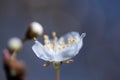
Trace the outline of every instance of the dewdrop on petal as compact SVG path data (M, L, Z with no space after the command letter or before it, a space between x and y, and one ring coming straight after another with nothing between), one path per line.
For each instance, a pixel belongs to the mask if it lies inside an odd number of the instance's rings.
M32 22L29 26L29 28L26 34L26 38L29 39L34 39L32 38L37 37L41 35L42 35L43 31L43 29L42 25L37 22Z
M19 38L13 37L15 38L11 38L8 42L8 48L11 52L15 52L20 50L22 46L22 42Z

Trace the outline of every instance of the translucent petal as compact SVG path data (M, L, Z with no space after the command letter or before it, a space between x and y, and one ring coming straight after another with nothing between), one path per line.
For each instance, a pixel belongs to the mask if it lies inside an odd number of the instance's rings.
M48 45L47 44L45 49L42 44L37 41L33 46L32 48L35 53L37 56L38 57L41 59L45 60L46 61L50 61L50 62L54 61L58 62L56 61L60 62L58 61L63 61L71 58L77 55L79 51L82 47L83 43L83 38L85 37L85 33L83 33L82 32L81 37L78 32L71 32L67 34L63 36L62 35L63 40L65 43L66 45L68 38L77 38L77 42L73 44L72 43L70 47L67 47L61 50L57 50L57 52L54 52L52 48L48 47L50 46ZM57 44L58 43L59 44L61 40L58 40ZM57 48L57 45L56 46Z
M66 48L62 50L58 53L57 52L54 56L56 57L54 57L54 61L63 61L71 58L77 55L79 51L82 47L83 43L83 38L85 37L85 33L83 33L82 32L81 37L78 32L72 32L70 33L69 33L63 36L64 40L67 41L67 39L71 37L71 38L75 38L76 37L78 39L76 43L71 45L71 46Z
M32 47L32 48L34 52L37 56L38 57L41 59L46 60L44 61L49 61L53 58L51 54L49 53L53 53L52 52L45 49L42 44L37 41Z

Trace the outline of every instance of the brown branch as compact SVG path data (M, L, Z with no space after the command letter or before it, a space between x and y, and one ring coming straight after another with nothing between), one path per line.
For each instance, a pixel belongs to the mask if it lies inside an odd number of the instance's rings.
M3 63L4 67L3 65L7 79L8 80L25 80L25 67L22 61L19 61L15 58L17 57L13 55L15 54L10 54L6 48L3 52Z

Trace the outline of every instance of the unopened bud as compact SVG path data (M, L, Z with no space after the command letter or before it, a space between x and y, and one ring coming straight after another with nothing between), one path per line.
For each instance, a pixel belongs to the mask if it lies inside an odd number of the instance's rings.
M32 38L37 37L41 35L42 35L43 31L43 29L42 25L37 22L32 22L29 26L29 28L26 34L26 38L29 39L34 39Z
M13 52L15 51L19 51L21 49L22 45L22 41L18 38L14 37L16 38L11 38L8 42L8 49Z

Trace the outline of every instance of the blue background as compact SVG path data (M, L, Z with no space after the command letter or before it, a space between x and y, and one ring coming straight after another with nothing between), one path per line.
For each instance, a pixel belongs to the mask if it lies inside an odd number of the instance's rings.
M30 22L34 21L38 21L39 22L43 25L44 29L44 33L51 34L52 31L56 31L58 36L61 36L66 33L72 31L78 31L79 33L86 32L87 35L84 39L84 45L80 52L77 56L72 59L76 60L71 64L63 64L61 68L61 80L120 80L120 1L118 0L0 0L0 80L5 80L5 74L3 70L2 59L2 50L6 47L7 43L8 40L12 37L17 37L22 38ZM52 65L47 68L41 67L44 62L36 57L31 48L31 47L34 43L32 41L28 41L30 42L25 43L24 47L20 52L18 55L18 59L23 59L26 64L27 69L27 73L26 80L55 80L55 73ZM38 39L42 42L42 36Z

